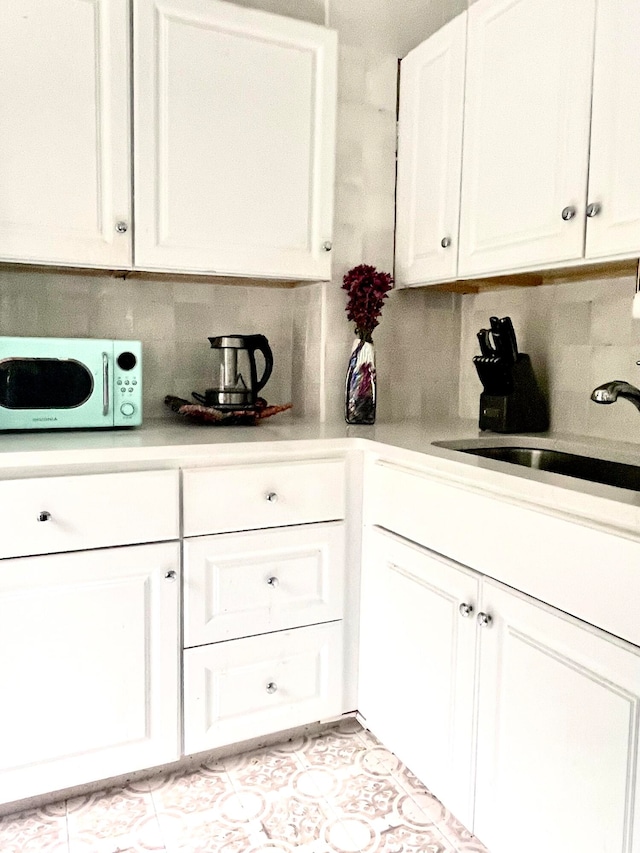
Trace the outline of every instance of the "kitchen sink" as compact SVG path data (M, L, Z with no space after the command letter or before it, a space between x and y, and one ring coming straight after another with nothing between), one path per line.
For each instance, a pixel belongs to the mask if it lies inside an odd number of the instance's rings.
M471 445L465 446L463 442L434 442L434 445L472 455L577 478L597 483L633 490L640 491L640 466L612 461L545 448L513 446L483 446Z

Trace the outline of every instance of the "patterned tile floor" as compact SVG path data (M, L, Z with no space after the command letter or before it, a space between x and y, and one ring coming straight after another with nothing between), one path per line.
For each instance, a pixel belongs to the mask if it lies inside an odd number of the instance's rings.
M0 853L185 853L423 853L488 853L485 849L398 760L354 720L346 720L313 736L201 765L197 769L153 777L133 784L63 801L29 812L0 818Z

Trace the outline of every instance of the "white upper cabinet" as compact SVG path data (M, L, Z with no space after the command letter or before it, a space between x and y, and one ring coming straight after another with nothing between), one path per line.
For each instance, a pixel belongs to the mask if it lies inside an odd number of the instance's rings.
M596 32L589 184L586 258L598 258L621 254L640 254L640 49L640 3L636 0L608 0L598 4Z
M412 51L401 61L397 189L396 277L399 287L451 279L456 276L462 145L465 55L467 15L463 13Z
M460 276L525 268L577 259L583 256L595 11L595 0L481 0L469 9L459 264Z
M335 131L337 38L335 32L322 27L213 0L137 0L134 4L134 141L136 221L134 264L136 268L288 278L325 279L330 277Z
M129 92L129 0L4 0L0 5L0 261L120 267L131 263Z

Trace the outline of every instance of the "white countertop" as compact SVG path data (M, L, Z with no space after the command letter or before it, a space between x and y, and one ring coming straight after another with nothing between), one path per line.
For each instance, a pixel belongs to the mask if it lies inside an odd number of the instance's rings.
M549 433L537 435L502 435L479 432L476 420L451 419L428 422L380 423L370 427L300 421L287 412L257 426L221 427L190 424L177 418L146 422L142 427L128 430L58 431L0 434L0 477L6 479L25 476L79 473L104 469L119 470L213 464L227 461L287 458L300 451L320 455L360 447L396 464L408 466L464 487L490 492L494 496L570 517L632 537L640 536L640 492L611 487L433 446L431 442L481 438L484 445L540 446L640 465L640 445Z

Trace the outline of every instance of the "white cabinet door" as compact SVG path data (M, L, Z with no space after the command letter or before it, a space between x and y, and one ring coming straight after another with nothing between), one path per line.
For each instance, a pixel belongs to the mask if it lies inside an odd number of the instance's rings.
M498 585L484 581L482 609L493 618L491 625L480 630L480 658L476 806L474 832L493 853L538 853L541 849L548 853L637 853L640 849L640 763L637 750L640 731L640 650Z
M480 0L469 8L460 237L459 276L524 268L582 258L584 243L595 0Z
M336 93L336 33L325 28L213 0L138 0L134 5L134 165L136 202L135 267L147 269L176 270L286 278L329 278L331 241Z
M343 713L342 654L342 622L333 622L186 649L184 656L184 711L185 753L194 753L329 718Z
M179 548L176 542L0 561L0 640L3 701L0 706L0 803L11 801L176 760L179 756L179 645L178 624L179 590Z
M103 267L125 267L131 264L129 88L129 0L2 0L0 7L0 260L34 263L75 264Z
M463 823L471 826L473 797L473 716L476 633L475 612L479 598L478 576L447 560L381 531L367 532L363 563L359 687L358 707L374 734L404 762Z
M593 88L593 104L588 203L598 206L587 224L586 256L590 258L640 253L640 50L640 4L635 0L609 0L598 3Z
M406 56L401 63L397 190L396 257L396 281L400 287L456 278L457 262L462 142L466 30L467 16L463 13Z

